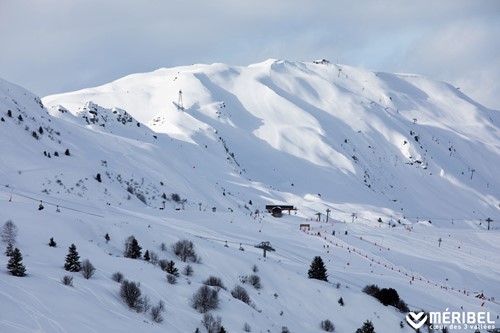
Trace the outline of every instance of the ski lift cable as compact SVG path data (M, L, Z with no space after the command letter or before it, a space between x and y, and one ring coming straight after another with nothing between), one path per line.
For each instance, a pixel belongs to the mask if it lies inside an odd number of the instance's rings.
M104 215L102 215L70 207L63 205L46 201L46 200L34 198L34 197L21 193L19 189L11 187L12 186L4 186L7 188L11 189L11 193L24 198L38 202L43 202L44 204L54 206L63 209L77 212L102 218L104 218ZM28 193L30 192L28 191L24 191ZM76 206L80 206L82 205L78 205Z

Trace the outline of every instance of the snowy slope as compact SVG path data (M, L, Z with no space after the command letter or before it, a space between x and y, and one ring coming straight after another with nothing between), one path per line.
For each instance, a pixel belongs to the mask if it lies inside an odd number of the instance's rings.
M89 100L105 108L119 107L155 131L207 149L211 155L217 154L222 143L237 166L236 171L252 181L265 184L287 195L282 200L310 209L323 212L328 206L339 211L339 218L347 220L353 212L358 213L358 218L371 219L370 213L361 211L367 204L388 220L389 216L416 221L416 217L429 220L436 217L478 220L499 214L498 198L499 180L495 173L499 154L498 113L480 106L449 85L416 76L379 73L338 65L327 65L270 60L243 68L221 64L192 66L158 70L150 73L132 75L103 86L44 98L44 103L51 108L61 104L75 114ZM184 113L177 109L181 89Z
M416 76L377 73L341 65L325 65L271 60L244 68L221 64L187 66L128 76L107 85L43 99L44 109L36 96L8 82L0 81L0 151L0 224L12 219L19 228L18 241L29 275L21 279L0 271L0 332L194 332L203 316L189 306L190 297L210 274L221 277L228 290L220 290L221 307L213 312L229 332L241 332L246 321L254 332L281 332L284 325L294 332L321 332L320 321L330 318L339 332L354 332L367 318L373 322L377 332L413 332L409 326L398 327L405 315L360 292L367 283L396 289L412 309L484 311L499 315L500 273L498 221L499 181L495 174L499 159L498 112L483 108L449 85ZM176 285L167 284L164 271L144 261L123 258L123 242L133 234L143 248L157 253L161 258L174 260L180 271L185 266L169 248L178 239L192 239L202 262L192 264L195 273L190 278L182 275ZM148 316L129 310L119 299L119 286L110 276L120 270L128 280L138 281L153 305L161 299L165 302L164 322L156 325ZM71 243L75 243L82 258L89 258L97 269L95 276L86 281L80 274L63 271L64 258ZM251 275L255 264L264 287L259 291L244 283L255 306L251 307L232 298L229 292L244 275ZM328 268L330 283L307 279L307 270L313 257L321 254ZM288 203L298 207L297 213L277 219L264 212L266 203ZM265 259L254 245L267 240L277 249ZM74 275L74 287L63 286L60 281L64 275ZM299 231L300 223L310 223L311 231ZM52 236L59 243L55 249L46 245ZM492 217L492 230L487 230L486 217ZM171 193L180 194L181 202L171 200ZM177 108L181 89L184 109ZM8 258L1 256L0 266L5 267ZM487 300L474 297L482 290ZM318 212L323 213L321 222L314 221ZM336 302L342 296L346 306L342 307ZM36 210L41 199L45 209ZM328 223L323 215L331 209Z

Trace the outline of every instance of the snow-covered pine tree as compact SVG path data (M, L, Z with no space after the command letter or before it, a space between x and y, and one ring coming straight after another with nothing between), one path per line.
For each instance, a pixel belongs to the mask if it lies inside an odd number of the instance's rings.
M79 272L81 269L81 263L79 260L80 258L75 245L71 244L69 248L68 254L67 254L64 267L66 271L75 272Z
M308 277L314 279L316 279L324 281L328 281L328 277L326 268L322 259L320 256L315 256L310 266L310 268L308 272Z
M7 268L11 275L15 276L22 277L26 275L26 269L22 261L23 260L22 255L19 249L15 248L13 251L7 264Z
M141 258L142 254L141 249L142 251L142 246L139 246L138 242L133 235L129 236L125 243L125 246L124 257L129 258L136 259Z

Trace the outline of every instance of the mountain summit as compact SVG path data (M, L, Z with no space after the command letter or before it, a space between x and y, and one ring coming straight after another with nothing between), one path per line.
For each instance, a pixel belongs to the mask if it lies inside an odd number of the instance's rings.
M380 73L321 61L312 63L268 60L261 63L243 67L220 64L187 66L157 70L149 73L131 75L102 86L65 94L44 97L43 102L54 116L60 105L75 115L82 117L90 105L109 110L122 110L154 132L164 134L197 153L190 154L159 148L174 160L186 162L180 155L188 156L191 170L181 168L195 185L212 178L212 186L219 196L228 191L235 195L245 190L245 197L239 197L235 201L262 200L274 203L288 202L301 207L304 214L313 215L328 208L333 209L341 220L349 220L354 212L359 220L371 220L382 215L385 219L408 220L443 218L461 220L479 220L498 214L500 183L493 166L499 164L500 140L498 133L499 113L482 107L448 84L413 75ZM103 116L96 115L96 122L88 125L97 129ZM183 193L186 188L176 188Z

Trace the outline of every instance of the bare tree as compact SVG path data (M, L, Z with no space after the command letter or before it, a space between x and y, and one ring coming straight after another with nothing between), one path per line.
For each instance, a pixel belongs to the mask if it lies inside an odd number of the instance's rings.
M224 285L224 284L220 278L213 276L209 276L203 283L203 284L214 287L217 292L219 292L221 288L222 289L226 290L226 288Z
M231 294L234 298L239 300L245 303L250 305L251 304L251 300L246 289L239 285L236 285L231 292Z
M217 318L215 318L209 313L205 313L202 320L202 323L208 333L216 333L220 331L221 325L221 317L217 315Z
M130 282L128 280L124 280L121 285L120 295L122 299L130 308L135 310L139 313L143 308L143 300L141 296L140 283Z
M178 256L183 262L190 261L195 262L197 261L197 257L196 253L194 249L194 245L191 241L187 240L179 240L179 241L175 243L172 247L174 254Z
M17 226L14 224L12 220L9 220L4 223L0 236L2 241L3 242L7 244L12 244L14 245L16 241L18 230Z
M206 313L210 310L218 308L219 303L219 299L217 291L205 285L200 287L197 292L193 296L191 302L192 307L202 313Z
M88 259L84 259L81 266L81 271L84 278L86 279L90 279L90 277L92 277L95 271L95 267L92 264Z

